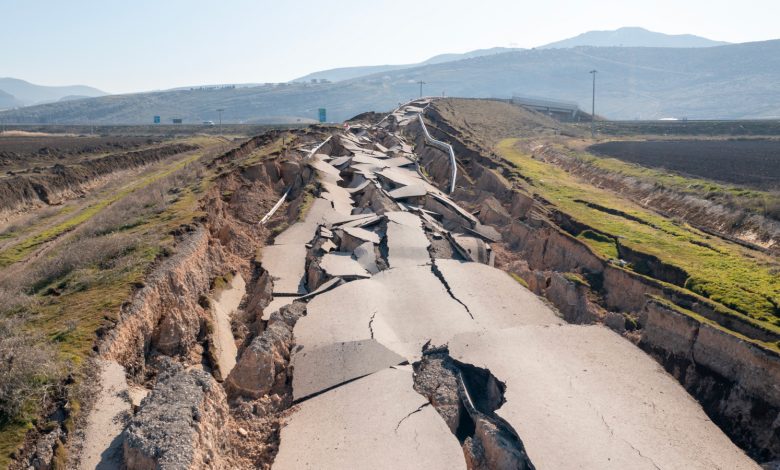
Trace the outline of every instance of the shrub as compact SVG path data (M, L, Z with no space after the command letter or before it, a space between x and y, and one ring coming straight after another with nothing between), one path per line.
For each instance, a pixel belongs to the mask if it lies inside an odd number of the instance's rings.
M40 335L25 331L23 320L16 318L0 318L0 422L7 422L20 419L28 407L42 402L55 390L64 370L61 364L57 362L55 348Z

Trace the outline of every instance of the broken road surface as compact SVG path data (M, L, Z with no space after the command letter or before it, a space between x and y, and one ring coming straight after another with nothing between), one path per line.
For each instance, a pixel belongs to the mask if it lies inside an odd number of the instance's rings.
M308 293L306 312L293 326L292 395L296 403L285 420L274 469L408 468L441 469L472 468L602 469L681 468L758 468L706 415L684 389L636 346L602 326L568 325L544 302L493 264L489 241L501 237L423 178L404 132L427 103L423 100L398 109L377 127L357 125L335 134L328 147L308 160L322 184L304 220L291 226L262 254L262 263L274 281L274 309ZM418 368L434 357L441 365L440 385L432 399L420 392Z

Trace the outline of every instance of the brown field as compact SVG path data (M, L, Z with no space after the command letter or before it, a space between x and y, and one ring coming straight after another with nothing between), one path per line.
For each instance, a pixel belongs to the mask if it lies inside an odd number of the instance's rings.
M2 135L0 139L0 170L6 171L12 169L25 168L43 164L64 163L79 159L84 156L97 154L110 153L130 150L160 142L159 138L128 136L112 136L108 137L88 136L37 135L25 136L10 136Z
M602 143L590 146L588 150L594 153L608 156L649 167L667 169L688 175L762 189L775 189L780 187L780 140L760 139L762 140L673 140L651 141L616 141Z

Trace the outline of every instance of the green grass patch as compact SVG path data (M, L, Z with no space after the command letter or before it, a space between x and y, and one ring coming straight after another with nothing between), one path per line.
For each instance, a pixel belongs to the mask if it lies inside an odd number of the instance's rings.
M272 155L281 153L292 145L297 139L297 135L290 133L286 133L270 144L261 147L255 150L242 161L240 165L241 167L245 167L253 165Z
M715 237L711 237L687 225L667 219L609 191L597 188L573 176L557 166L537 160L517 149L516 144L519 139L507 139L500 142L496 149L498 153L517 167L524 179L514 181L529 188L575 219L612 238L620 237L620 243L633 250L652 255L666 263L683 269L692 276L688 288L696 293L755 319L778 331L777 325L764 319L776 317L780 297L780 265L776 259ZM616 252L611 243L601 237L584 235L579 238L599 253L609 257L616 257ZM644 223L590 207L578 201L583 200L622 212L640 220Z
M315 198L314 193L316 189L315 185L312 183L308 183L304 188L303 196L303 200L298 210L297 221L302 222L305 218L314 202Z
M528 289L529 289L529 286L527 282L521 277L517 274L512 272L509 273L513 279L524 287Z
M585 230L579 234L577 238L583 240L598 253L609 259L617 260L619 257L617 243L615 239L613 238L591 230Z
M11 462L11 456L18 448L23 441L27 432L34 427L31 421L17 421L12 423L6 423L0 427L0 468L7 468Z
M577 273L568 272L563 274L564 278L571 282L581 286L590 287L589 283L582 275Z
M0 251L0 268L4 267L24 259L38 247L75 228L93 217L105 208L135 191L140 190L182 168L189 163L193 162L202 157L201 153L197 153L167 166L162 170L130 184L101 200L94 203L78 212L73 216L51 227L44 229L19 243Z

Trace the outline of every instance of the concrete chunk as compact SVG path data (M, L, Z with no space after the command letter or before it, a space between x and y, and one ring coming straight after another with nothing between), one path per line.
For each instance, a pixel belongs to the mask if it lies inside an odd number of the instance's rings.
M412 389L412 372L406 370L386 369L332 390L303 402L282 429L280 447L272 468L278 470L309 468L323 469L360 469L391 470L415 468L453 470L466 469L462 451L457 440L427 400ZM369 419L366 412L375 411Z
M262 267L268 271L273 280L273 293L276 295L301 295L307 293L304 286L305 262L307 249L305 245L299 244L293 244L289 245L271 245L263 248L261 263Z
M356 227L343 227L343 231L351 236L364 241L369 241L375 244L379 244L380 242L379 236L374 232L360 228Z
M370 242L366 242L354 249L354 254L357 259L357 262L367 271L371 274L375 274L379 272L376 262L376 255L374 249L374 244Z
M430 255L428 251L429 241L423 230L420 218L416 215L409 212L386 212L389 221L387 227L388 264L392 268L424 265L430 263Z
M389 191L390 196L395 199L403 199L413 197L419 197L427 195L427 190L424 185L420 184L413 184L411 185L405 186Z
M323 256L320 265L329 276L348 278L368 278L370 275L359 262L352 258L352 253L334 252Z
M293 379L293 399L297 400L322 391L334 386L404 362L405 358L391 351L372 339L358 341L337 343L311 350L304 349L294 354L292 361L295 372Z
M199 370L184 371L181 366L171 365L172 370L161 373L154 389L142 402L140 410L133 418L124 432L124 462L128 470L224 468L230 466L221 451L228 446L228 431L227 424L229 413L226 398L221 386L207 373Z

